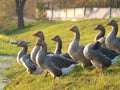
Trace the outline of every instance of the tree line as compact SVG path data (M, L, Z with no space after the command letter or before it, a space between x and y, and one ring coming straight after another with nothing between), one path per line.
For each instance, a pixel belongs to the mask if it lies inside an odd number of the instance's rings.
M47 2L51 3L52 5L53 3L53 7L56 8L70 8L85 7L106 7L119 8L120 6L120 0L48 0Z
M120 6L120 0L0 0L0 7L1 5L0 12L1 12L0 16L6 16L4 15L11 16L15 16L15 14L18 18L18 23L17 27L19 28L23 28L24 27L24 23L23 16L30 17L35 17L35 12L36 8L40 11L38 12L42 12L38 15L42 15L44 11L44 10L49 9L58 9L71 8L90 7L90 8L95 7L104 7L119 8Z

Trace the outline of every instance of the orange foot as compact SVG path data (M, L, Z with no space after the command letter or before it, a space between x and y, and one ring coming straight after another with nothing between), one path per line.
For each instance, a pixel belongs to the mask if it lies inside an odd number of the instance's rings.
M47 77L48 76L48 72L47 71L44 77Z
M97 73L102 72L102 69L95 69L95 73Z

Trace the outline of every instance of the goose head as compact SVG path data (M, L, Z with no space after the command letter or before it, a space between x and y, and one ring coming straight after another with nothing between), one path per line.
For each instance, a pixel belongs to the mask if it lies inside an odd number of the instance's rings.
M107 24L109 26L116 26L117 24L118 23L114 20L110 20Z
M92 48L93 50L97 50L101 45L102 44L98 41L96 41L93 46Z
M95 26L94 30L101 30L105 29L103 25L101 24L99 24Z
M80 31L79 30L77 26L72 26L69 31L76 32Z
M50 40L57 41L55 42L61 41L60 37L58 35L54 37Z
M19 42L18 42L17 46L20 47L25 47L26 46L31 42L21 41Z
M43 38L44 41L44 35L42 31L39 31L33 34L33 36L35 36L39 38Z

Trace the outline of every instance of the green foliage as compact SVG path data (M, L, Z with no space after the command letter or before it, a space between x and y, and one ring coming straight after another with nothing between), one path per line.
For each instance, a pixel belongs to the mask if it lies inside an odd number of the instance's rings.
M120 3L119 5L120 2L119 1L111 0L75 0L76 4L79 4L79 7L82 7L80 6L85 7L83 6L90 7L111 7L116 8L120 7Z
M12 60L10 61L11 63L13 65L4 72L2 74L6 75L9 79L9 83L10 82L4 89L5 90L119 90L120 88L119 83L120 85L120 64L118 59L118 62L113 66L100 73L96 74L94 72L94 68L83 70L80 65L75 67L72 73L68 76L61 78L58 80L53 80L53 78L49 75L45 79L45 73L39 74L41 75L33 76L29 75L26 71L24 67L19 65L16 61L17 60ZM111 27L106 26L107 22L111 19L91 19L89 20L83 20L74 22L68 21L62 22L64 21L39 21L35 23L29 24L27 25L30 26L22 30L16 30L14 27L6 30L2 31L0 35L0 52L1 54L12 55L16 55L17 53L21 48L16 47L16 45L12 45L7 43L7 41L12 39L19 40L23 40L30 41L31 43L28 53L29 53L35 44L36 40L39 38L31 36L34 34L34 33L40 30L45 34L45 39L47 43L48 47L48 51L54 51L55 49L56 43L52 41L51 40L52 37L56 35L59 35L62 39L63 43L63 47L62 51L67 53L67 49L69 44L72 40L74 36L73 32L70 32L69 30L71 26L75 25L79 27L80 31L80 35L81 35L80 39L80 43L81 45L85 45L94 41L94 39L95 35L99 32L93 30L97 23L98 24L100 23L104 25L106 29L106 35L111 31ZM120 20L120 19L114 19L118 21ZM11 27L13 23L11 23ZM118 22L118 23L119 24L120 22Z

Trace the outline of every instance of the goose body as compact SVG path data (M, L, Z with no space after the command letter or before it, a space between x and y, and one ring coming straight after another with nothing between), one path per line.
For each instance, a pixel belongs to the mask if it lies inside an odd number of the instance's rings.
M84 52L84 56L90 60L91 60L92 63L95 67L97 72L98 71L102 71L105 67L108 67L112 65L116 62L117 58L120 58L117 56L118 57L114 59L111 59L106 56L99 50L101 46L101 43L97 41L95 44L89 43L91 44L86 45L83 52Z
M24 47L18 52L17 57L17 62L22 65L22 63L20 59L21 57L27 53L27 51L28 47L26 46ZM19 44L21 42L17 43ZM17 45L17 46L18 46L18 45Z
M79 46L80 34L77 26L73 26L70 30L70 31L74 32L75 36L73 40L70 44L68 48L68 52L69 54L72 58L73 59L79 61L81 65L83 68L88 67L92 65L90 61L90 60L87 59L83 54L83 52L84 46Z
M22 49L18 52L17 57L17 62L22 65L26 68L28 73L34 75L35 75L39 74L43 72L43 70L34 63L33 62L30 58L30 54L27 54L28 46L27 47L28 42L22 41L18 41L20 42L16 43L18 47L22 47Z
M35 45L32 50L30 55L31 59L35 64L36 62L36 56L40 48L41 47L39 47Z
M112 59L119 55L118 53L114 51L109 49L109 48L106 47L105 42L106 37L104 37L105 33L105 29L103 25L102 24L98 24L95 28L95 30L100 30L100 32L97 36L96 34L95 41L95 42L98 41L102 44L100 48L99 49L103 54L107 56L107 57Z
M115 20L111 20L108 24L108 25L113 27L112 30L107 36L105 40L105 43L108 48L115 51L120 54L120 37L118 37L116 36L118 32L118 25L116 21Z
M111 59L113 59L118 56L120 55L118 53L114 51L109 49L109 48L102 46L98 49L104 54L104 55Z
M55 79L57 77L68 75L72 70L73 68L77 63L77 62L70 59L65 58L58 55L51 55L51 56L46 54L46 50L45 52L46 48L46 44L45 41L40 41L36 44L39 46L41 46L41 50L39 50L39 52L37 54L36 61L37 59L37 64L46 71L50 73L54 78Z

